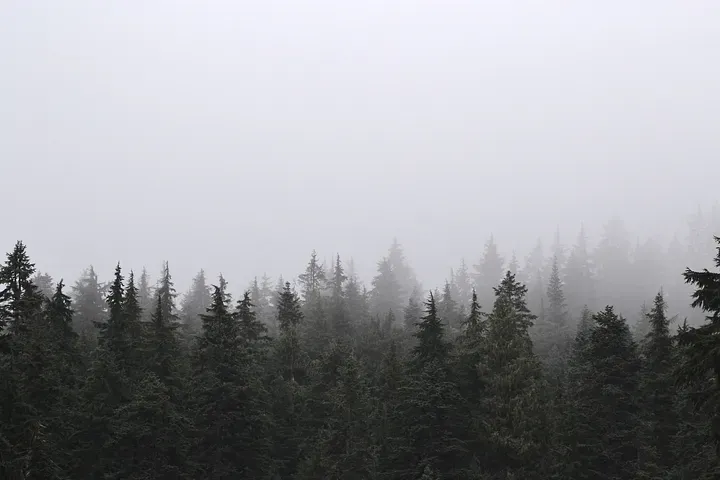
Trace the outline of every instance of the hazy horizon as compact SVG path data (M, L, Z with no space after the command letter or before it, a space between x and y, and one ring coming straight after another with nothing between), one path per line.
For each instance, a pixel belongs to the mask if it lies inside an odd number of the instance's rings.
M254 275L294 276L302 271L313 248L324 258L353 256L365 282L396 236L421 280L435 287L464 256L470 265L481 256L486 239L493 234L507 260L515 249L521 261L540 236L549 241L558 227L567 246L573 244L583 221L593 239L610 216L622 216L633 236L669 238L680 230L683 217L716 202L720 139L716 134L720 69L711 59L720 45L720 3L587 5L552 2L366 2L355 4L324 1L282 2L147 2L132 4L73 1L4 2L0 8L0 176L22 181L2 182L5 205L0 250L9 251L16 240L23 240L39 270L71 282L91 263L102 279L108 279L116 262L137 271L143 266L156 278L163 260L168 260L181 293L201 267L214 277L222 271L236 292Z

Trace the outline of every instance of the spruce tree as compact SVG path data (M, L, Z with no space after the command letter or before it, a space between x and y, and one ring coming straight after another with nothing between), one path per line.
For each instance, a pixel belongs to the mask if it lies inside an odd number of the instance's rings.
M640 437L641 451L641 469L646 474L660 475L671 470L678 463L673 442L676 436L679 419L677 415L676 392L672 375L674 366L675 354L669 326L670 322L666 314L667 307L662 290L655 297L652 309L647 313L650 329L642 346L643 365L640 388L642 400L642 428Z
M371 302L372 307L371 312L373 316L379 315L386 316L388 311L393 311L396 318L399 318L402 302L402 289L395 272L389 259L385 258L378 263L378 268L376 276L372 279Z
M476 290L481 303L488 304L492 303L492 290L502 278L504 261L498 252L498 248L492 235L485 246L485 251L480 263L474 266L475 272L473 275Z
M183 298L181 304L179 317L182 325L193 335L199 334L201 330L201 324L200 315L205 313L210 304L211 299L210 294L210 287L207 282L204 270L200 270L200 272L194 277L190 288Z
M412 464L421 470L410 475L418 475L426 465L445 473L447 478L451 478L459 472L461 460L467 451L460 434L462 430L459 406L462 402L457 387L450 376L450 346L444 338L444 327L438 316L434 297L431 292L425 304L425 314L416 331L417 344L412 352L409 364L409 383L406 388L405 419L410 423L406 425L406 433L413 459Z
M72 288L73 294L73 302L75 314L73 322L75 330L82 336L92 341L96 338L96 330L95 326L100 322L105 322L107 314L107 305L105 301L105 295L107 291L107 285L100 283L93 266L89 266L83 273Z
M572 403L567 409L573 419L568 442L570 450L564 461L566 478L635 478L638 473L637 435L640 424L638 397L639 387L640 359L628 326L623 318L615 313L613 307L609 306L593 317L593 326L582 340L584 368L573 372Z
M527 308L525 297L528 288L515 280L513 273L507 272L506 276L495 290L496 300L487 320L487 334L479 375L485 379L485 400L483 408L493 413L486 424L491 441L481 463L487 470L498 475L518 475L522 478L529 478L542 472L541 460L548 442L547 426L544 411L545 399L542 395L545 391L539 363L534 354L528 331L535 317Z
M693 399L696 409L709 416L712 427L712 436L717 448L718 457L720 454L720 415L716 412L720 411L720 403L717 399L720 392L720 325L720 273L708 270L696 271L687 268L683 275L686 282L694 287L692 307L700 309L707 314L705 323L699 327L689 328L679 336L679 343L683 353L680 365L676 373L679 384L693 390ZM714 237L718 245L714 262L716 268L720 268L720 237Z
M551 377L557 380L564 372L570 341L570 330L562 281L560 275L557 258L553 263L549 279L547 293L547 307L543 309L543 315L534 328L534 337L535 349L540 359L549 367Z

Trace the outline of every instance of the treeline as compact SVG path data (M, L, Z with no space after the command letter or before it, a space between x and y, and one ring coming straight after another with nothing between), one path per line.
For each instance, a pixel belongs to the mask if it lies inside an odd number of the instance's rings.
M578 245L563 263L553 254L537 310L516 268L505 269L491 286L491 268L504 268L492 241L473 276L460 268L439 291L424 293L395 242L368 291L338 256L328 269L313 254L296 287L281 280L274 289L269 279L257 281L238 298L232 298L223 276L210 286L202 271L180 302L167 263L154 287L144 271L138 278L117 266L112 282L103 285L91 268L71 289L37 273L22 242L17 242L0 271L0 478L15 479L613 479L686 479L719 478L715 441L720 440L720 274L704 270L675 273L691 289L693 306L708 316L702 325L692 328L684 321L673 327L665 293L660 289L633 330L614 306L591 307L580 303L582 287L570 274L578 256ZM720 238L717 249L704 265L720 269ZM572 313L571 295L580 313Z

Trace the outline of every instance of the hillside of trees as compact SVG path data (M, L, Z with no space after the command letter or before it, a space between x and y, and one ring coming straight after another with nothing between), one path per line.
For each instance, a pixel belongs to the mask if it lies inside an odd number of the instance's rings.
M177 293L167 262L154 280L146 270L132 272L120 265L102 282L92 266L69 286L34 265L29 246L18 240L0 269L0 479L23 479L423 479L529 480L624 479L720 479L720 237L720 215L716 212L695 216L687 238L663 246L653 241L631 242L620 219L609 222L599 243L591 249L582 230L570 246L557 239L546 250L541 243L524 259L505 258L491 236L478 258L453 267L445 281L431 286L421 284L397 240L366 285L339 255L327 266L312 252L303 273L288 279L255 278L239 296L226 278L209 279L201 270L183 295Z

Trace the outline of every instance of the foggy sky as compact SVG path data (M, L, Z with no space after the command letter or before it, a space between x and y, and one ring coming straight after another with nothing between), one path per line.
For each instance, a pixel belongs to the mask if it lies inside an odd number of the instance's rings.
M539 234L548 237L559 225L566 243L572 243L583 220L594 235L610 215L621 214L634 234L672 234L681 216L717 199L720 95L720 2L639 1L635 2L335 0L171 1L128 2L9 0L0 2L0 194L3 198L0 250L9 251L17 238L25 241L39 269L72 282L91 262L106 280L119 259L126 269L146 266L155 277L166 258L181 290L202 266L212 277L223 271L235 291L259 274L294 276L302 270L313 247L324 258L353 255L365 280L396 235L422 279L434 287L464 255L471 264L480 257L486 237L493 232L507 258L515 247L522 258Z

